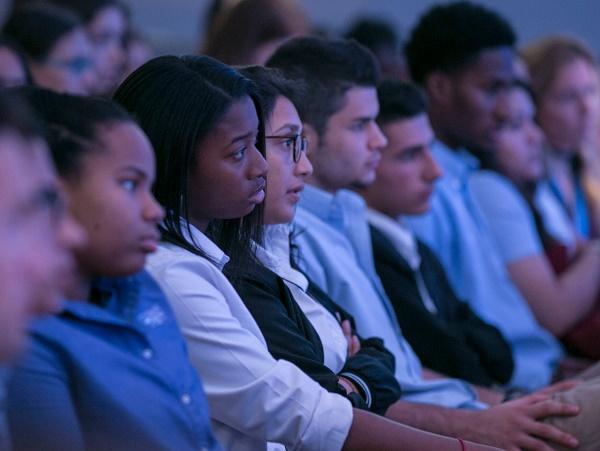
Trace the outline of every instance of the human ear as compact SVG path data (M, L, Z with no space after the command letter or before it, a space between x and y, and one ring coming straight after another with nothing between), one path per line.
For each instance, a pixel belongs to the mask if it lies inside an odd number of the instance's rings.
M451 102L452 98L452 81L449 75L440 71L435 71L428 75L425 81L425 87L428 95L432 103L445 105Z
M308 146L307 155L309 159L314 151L318 148L319 142L319 136L314 127L306 122L303 125L303 135L307 137L308 142Z

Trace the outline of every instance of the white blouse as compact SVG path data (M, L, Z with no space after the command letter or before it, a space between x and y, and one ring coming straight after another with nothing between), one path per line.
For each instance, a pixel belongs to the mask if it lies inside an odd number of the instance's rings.
M221 271L229 259L211 240L191 225L194 242L211 260L199 256L173 244L161 243L157 252L148 259L147 268L163 289L173 309L187 343L191 361L201 377L209 401L213 430L224 449L235 451L251 451L267 449L267 442L277 442L292 450L340 450L345 442L352 420L352 408L350 402L341 396L327 392L294 365L284 360L275 361L268 352L264 338L253 318L232 286ZM269 444L269 449L282 449L273 444Z
M339 322L328 310L306 293L309 283L305 275L292 267L290 261L289 228L288 224L265 226L265 247L257 247L256 254L260 261L268 268L284 280L285 285L289 288L294 299L308 319L318 334L322 343L324 354L324 364L332 371L337 374L342 370L348 355L348 343L344 335Z

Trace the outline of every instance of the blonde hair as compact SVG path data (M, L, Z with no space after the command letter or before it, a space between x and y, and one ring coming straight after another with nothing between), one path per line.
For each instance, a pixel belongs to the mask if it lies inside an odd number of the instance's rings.
M571 62L581 59L585 61L595 68L598 68L598 62L593 52L585 42L573 36L563 35L554 35L537 40L531 43L522 49L521 55L528 68L531 79L531 87L537 99L544 96L560 69Z

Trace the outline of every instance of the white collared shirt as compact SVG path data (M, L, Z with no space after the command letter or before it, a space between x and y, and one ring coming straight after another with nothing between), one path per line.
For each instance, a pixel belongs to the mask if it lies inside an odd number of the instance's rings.
M350 402L341 396L329 393L292 364L284 360L275 361L269 353L259 328L237 293L221 271L229 258L200 231L190 225L195 242L213 262L169 243L161 243L157 252L148 258L147 268L163 289L173 309L187 343L191 361L200 374L210 405L213 430L224 449L235 451L252 451L266 449L267 441L281 443L291 450L338 450L342 448L352 422L352 408ZM272 443L268 449L277 449Z
M333 372L337 374L341 371L346 361L348 353L348 343L336 318L324 307L306 293L309 283L307 278L299 271L293 268L290 263L289 228L288 224L265 226L265 247L257 247L256 253L259 260L268 268L284 280L285 285L289 288L294 299L308 319L319 336L322 343L324 354L324 364Z

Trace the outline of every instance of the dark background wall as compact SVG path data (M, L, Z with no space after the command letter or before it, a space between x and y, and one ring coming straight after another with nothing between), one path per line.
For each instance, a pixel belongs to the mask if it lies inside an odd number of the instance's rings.
M596 0L477 0L482 4L489 6L500 12L512 22L520 38L520 43L524 43L536 37L551 33L575 33L587 41L600 54L600 1ZM189 52L195 49L203 34L201 17L209 4L209 0L124 0L133 8L135 24L151 38L161 52ZM350 21L362 15L386 17L395 24L402 35L406 34L422 12L437 1L433 0L298 0L315 24L337 31L343 30Z

